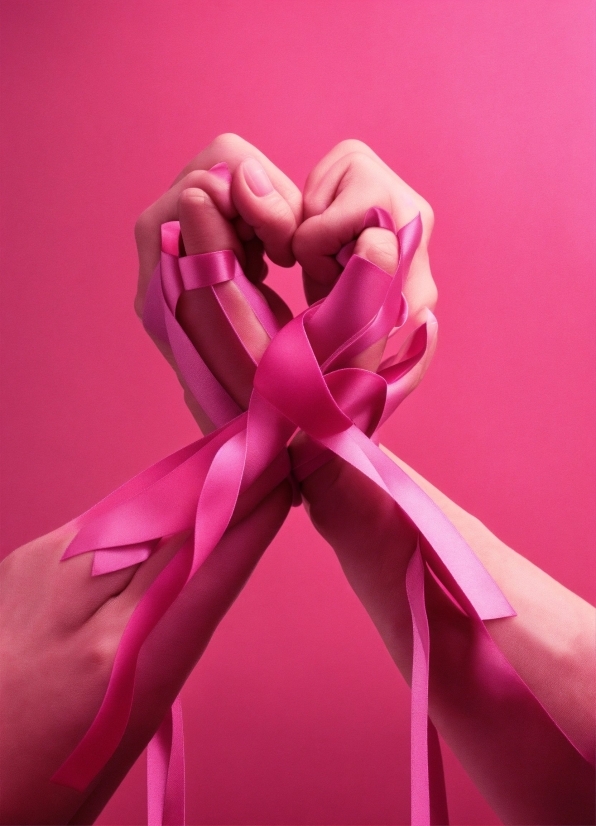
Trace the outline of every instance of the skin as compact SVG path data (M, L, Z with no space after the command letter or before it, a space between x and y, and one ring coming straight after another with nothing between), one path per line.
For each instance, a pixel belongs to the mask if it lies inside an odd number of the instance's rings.
M483 644L477 630L446 598L432 580L426 583L434 671L430 689L430 709L433 720L503 821L515 823L586 823L592 818L591 769L567 743L543 755L534 750L513 715L504 715L498 697L481 708L471 707L469 697L490 695L490 686L483 685L474 671L474 650ZM559 726L587 754L593 754L594 692L594 611L590 606L498 540L486 528L395 457L391 457L414 478L457 526L519 612L515 618L487 622L489 633ZM341 460L334 459L307 479L301 486L313 523L334 549L348 579L382 635L391 655L408 681L411 673L412 633L405 588L405 574L417 537L395 505L378 488ZM423 219L424 235L404 289L414 320L421 321L437 297L428 262L428 245L432 223L432 210L366 146L352 141L339 144L310 174L304 192L304 218L295 235L292 248L302 268L306 294L312 302L327 294L340 271L334 257L343 245L358 235L366 209L375 204L392 213L397 226L403 226L419 211ZM361 233L355 252L393 273L398 253L394 235L380 229ZM384 341L360 355L353 364L376 370L384 345ZM553 723L543 716L535 724L550 732ZM429 351L416 376L420 381L432 355ZM554 780L566 776L568 784L564 795ZM202 219L198 207L193 218L197 227ZM495 761L494 751L504 759Z
M433 663L429 698L431 718L498 815L507 823L581 823L594 822L593 769L570 748L560 747L555 758L532 748L514 715L503 714L499 698L479 709L468 698L492 696L489 685L483 685L474 669L474 652L483 642L470 621L454 607L428 576L426 586ZM460 531L517 611L516 617L486 622L487 630L515 669L566 735L593 761L596 699L595 609L504 544L485 527L393 455L389 454L430 496ZM334 549L350 583L378 629L394 661L408 682L411 676L412 632L405 586L406 567L416 544L416 534L395 505L371 482L337 457L307 478L301 487L314 525ZM314 299L325 295L334 277L334 257L366 208L374 204L387 207L399 228L409 219L412 199L419 208L426 231L404 290L413 315L421 318L424 306L434 306L435 293L428 265L428 243L432 226L432 211L366 145L350 140L337 146L310 174L304 192L304 221L295 235L294 249L303 269L306 292ZM361 356L361 365L376 371L381 354L373 348ZM383 258L374 262L393 273L397 260L385 246ZM553 728L546 718L538 724L543 732ZM562 791L557 778L566 777L569 785ZM421 379L429 358L418 373ZM503 756L495 762L493 751ZM348 227L342 229L342 214Z
M132 713L125 737L106 767L84 793L51 783L49 779L87 731L103 698L120 636L137 602L179 547L183 537L173 537L147 563L92 579L90 554L59 562L75 531L69 524L14 551L0 566L0 658L2 662L0 692L3 710L0 736L3 758L2 799L0 806L0 823L92 823L152 736L224 616L284 520L291 503L291 486L285 481L271 492L253 488L242 495L226 535L148 638L139 660ZM140 218L135 231L139 244L140 274L136 310L142 314L145 288L159 255L159 224L180 217L187 252L207 252L222 246L222 234L213 248L208 204L226 232L224 245L232 246L254 281L263 277L263 248L278 264L294 264L291 241L301 214L301 194L291 181L255 150L219 139L196 158L169 191ZM262 159L278 189L266 202L254 198L241 178L240 161L250 153ZM240 208L221 196L220 181L203 170L225 160L238 173L232 189ZM180 314L204 314L209 310L198 296L190 295L181 303ZM187 216L200 206L203 232L186 235ZM214 427L195 403L192 408L206 432ZM288 315L283 303L274 299L274 311ZM180 635L180 628L193 627L193 635ZM198 344L204 344L203 330L195 335ZM257 331L254 346L258 349L262 331ZM205 181L203 191L190 186ZM234 344L226 342L226 355Z
M0 641L11 665L4 670L3 702L10 704L1 738L16 770L9 776L3 823L91 823L150 738L225 613L285 517L291 496L285 483L264 498L257 491L247 492L225 537L152 634L142 653L131 721L120 747L99 777L83 795L54 785L47 780L85 732L102 699L118 639L134 605L179 545L176 537L143 565L92 580L87 556L58 563L73 531L67 526L14 552L1 566L3 580L1 613L6 622ZM249 278L260 285L264 276L263 251L278 264L301 263L306 295L311 302L327 294L339 272L335 256L343 244L357 236L365 211L372 205L386 207L400 227L420 211L425 230L404 289L414 318L421 320L437 298L427 258L433 216L429 206L366 146L353 140L339 144L317 165L307 180L303 201L296 187L258 151L235 135L219 137L189 164L165 195L142 215L136 227L140 271L136 310L141 315L148 282L159 256L159 225L178 218L187 254L232 248ZM592 748L594 693L594 610L499 541L489 531L395 457L391 457L424 488L459 529L518 610L517 618L487 622L491 635L565 732L586 750ZM431 581L426 584L436 680L431 679L430 706L433 720L498 814L508 823L587 822L585 807L563 811L548 791L549 773L538 769L531 787L516 782L524 761L538 758L524 751L520 728L495 715L498 725L461 707L464 694L480 689L469 664L475 643L474 630ZM411 628L405 593L405 571L417 539L395 505L359 473L336 458L310 476L301 486L312 521L336 552L349 581L375 623L394 660L407 680L411 670ZM242 406L247 404L255 368L228 334L208 296L199 290L187 293L180 302L178 318L213 371ZM355 252L393 273L397 262L396 237L384 230L369 229L360 235ZM268 344L268 338L231 283L222 285L241 325L243 338L256 362ZM499 766L490 762L490 746L504 729L519 757ZM225 159L233 175L230 193L208 169ZM360 355L355 363L376 370L384 341ZM205 433L213 427L185 388L186 400ZM262 284L263 292L281 321L289 317L283 303ZM258 529L255 544L234 543L250 520ZM270 182L260 176L259 196L249 186L255 167L248 159L258 160ZM35 688L40 667L53 676L42 697ZM197 629L192 641L176 633L181 622ZM432 355L431 351L417 372L420 380ZM85 688L78 692L63 692L67 683ZM39 592L35 600L18 596ZM157 344L172 364L171 353ZM440 655L448 649L456 658Z

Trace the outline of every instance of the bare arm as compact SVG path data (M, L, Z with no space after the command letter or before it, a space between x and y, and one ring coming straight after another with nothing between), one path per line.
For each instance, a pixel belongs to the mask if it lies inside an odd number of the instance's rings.
M476 654L484 642L479 629L452 604L432 578L427 576L426 588L431 640L430 714L434 722L495 811L507 823L593 823L593 770L544 714L536 713L535 719L519 719L504 697L496 694L474 667ZM596 659L594 647L595 609L496 538L485 526L450 500L400 460L385 450L430 496L464 536L517 611L516 617L486 622L487 629L496 644L566 735L584 754L593 754ZM406 679L411 679L412 633L404 576L417 536L393 502L354 469L334 459L302 484L314 524L333 547L347 577L379 631L391 655ZM533 744L550 742L549 753Z
M506 823L585 823L594 821L593 769L583 755L593 760L595 691L594 609L496 538L485 526L450 500L397 458L390 456L430 496L456 526L504 592L518 616L481 623L465 616L429 573L424 584L431 637L430 716L485 797ZM412 655L412 628L405 584L406 570L417 543L417 532L390 498L352 467L335 458L304 480L302 488L313 523L334 549L348 579L378 629L390 653L406 679L410 679ZM411 315L421 321L425 307L433 308L436 297L427 250L433 219L429 205L362 143L348 140L334 148L311 172L304 191L304 219L295 236L294 249L301 264L308 297L314 300L328 293L339 271L334 257L348 239L358 232L366 209L375 205L389 210L400 228L418 211L425 229L404 288ZM397 249L392 234L377 230L368 257L390 274L396 271ZM353 365L377 371L384 341L359 355ZM513 700L519 679L511 670L511 664L540 701L519 702ZM478 665L487 646L493 651L493 678ZM430 350L418 367L420 380L432 354ZM494 652L491 636L502 653Z
M507 546L477 519L465 511L388 450L383 450L424 490L450 519L500 586L517 612L517 617L487 621L487 629L511 663L572 741L594 759L594 730L596 703L596 612L594 607L562 585L524 557Z
M85 734L102 702L121 635L137 603L182 544L185 536L169 537L145 563L92 578L90 553L60 561L77 530L69 524L14 551L0 566L0 694L2 705L0 744L2 755L0 823L90 823L95 819L160 724L216 628L284 520L291 503L291 490L287 479L271 492L257 483L240 496L230 527L209 557L145 641L138 664L132 710L125 736L108 763L83 793L54 783L50 779ZM298 189L255 148L235 136L222 136L195 158L172 187L143 215L137 226L140 266L137 311L142 313L148 281L159 258L161 223L179 218L187 254L233 248L249 276L259 281L265 274L262 250L266 249L273 260L286 265L293 261L290 243L302 202ZM227 329L199 291L187 291L179 303L180 324L190 327L197 316L202 323L189 332L208 357L221 359L214 367L224 380L231 361L240 382L228 389L242 401L252 381L251 364L239 366L240 355L232 346L219 346ZM275 184L264 197L251 192L244 162L251 156L261 158ZM206 170L221 161L227 161L234 176L235 203L229 195L230 187ZM256 351L266 345L266 336L259 324L250 329L250 342ZM214 428L196 402L188 405L205 431ZM251 319L247 307L240 303L236 309ZM242 204L242 218L234 205Z

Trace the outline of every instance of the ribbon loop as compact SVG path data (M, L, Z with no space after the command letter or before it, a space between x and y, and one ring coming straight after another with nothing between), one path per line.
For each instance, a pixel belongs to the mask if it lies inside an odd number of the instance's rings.
M123 633L104 700L91 728L52 779L84 790L111 757L126 729L131 706L138 653L145 639L224 534L241 491L258 481L265 495L288 476L291 467L286 445L298 427L310 437L295 453L294 475L301 480L335 454L356 467L392 498L418 529L421 540L408 569L407 587L414 627L414 654L412 694L412 822L418 826L430 823L431 812L445 809L429 802L443 799L432 791L442 784L437 735L428 719L429 636L424 600L424 571L427 566L470 615L484 619L514 615L513 609L462 537L425 493L376 446L373 434L416 384L416 370L427 353L436 328L433 316L416 330L402 354L383 363L377 373L350 367L351 359L404 324L408 309L401 290L423 232L419 215L397 232L400 259L394 277L344 248L338 257L345 268L328 297L280 328L261 292L247 280L231 250L180 258L180 227L175 221L162 226L162 257L148 288L144 322L150 333L170 347L181 373L194 396L217 428L213 433L148 469L77 519L78 532L62 559L93 551L95 575L138 563L151 554L163 538L186 530L188 539L141 599ZM176 319L176 307L183 290L210 289L215 293L225 281L238 287L272 340L257 367L248 411L241 410L207 366ZM149 750L150 825L182 823L184 818L180 797L183 779L179 706L173 720L166 718ZM368 210L364 224L396 231L391 216L382 209ZM228 168L220 164L211 171L228 180ZM233 331L235 321L219 301Z

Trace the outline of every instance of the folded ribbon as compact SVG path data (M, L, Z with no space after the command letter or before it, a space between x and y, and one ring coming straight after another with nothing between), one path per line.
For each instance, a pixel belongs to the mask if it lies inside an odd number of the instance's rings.
M352 358L405 323L408 309L401 288L421 238L420 215L398 231L399 265L393 277L345 248L339 259L346 267L328 296L280 328L260 291L247 280L231 250L180 257L180 227L175 221L162 226L162 257L149 285L144 318L146 329L170 346L179 369L194 397L218 429L165 459L127 483L76 520L78 531L62 559L93 551L93 576L144 562L166 537L186 530L189 537L142 597L121 638L104 700L89 730L52 779L83 791L112 756L122 737L129 719L138 654L149 633L220 540L229 525L239 494L258 481L264 496L292 472L286 445L298 428L311 437L296 455L293 474L300 481L335 454L357 468L392 498L418 529L420 541L407 570L407 590L414 630L412 689L412 824L448 823L438 736L428 717L429 636L424 597L425 571L434 577L474 621L513 616L515 612L465 541L430 498L374 444L373 434L415 386L415 371L437 330L433 316L415 331L403 353L382 363L377 373L347 366ZM176 305L185 289L211 289L234 331L234 319L216 285L233 280L272 340L257 367L248 411L241 410L206 365L176 319ZM173 718L168 715L148 749L149 825L184 823L182 723L177 707ZM376 207L368 212L363 226L380 226L395 231L391 216ZM546 713L508 664L510 683L524 701ZM483 666L488 674L503 659L487 634ZM219 164L216 173L227 174Z

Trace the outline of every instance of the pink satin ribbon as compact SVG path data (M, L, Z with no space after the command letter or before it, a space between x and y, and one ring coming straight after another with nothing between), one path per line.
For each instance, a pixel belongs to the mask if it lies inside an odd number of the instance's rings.
M189 538L140 600L122 635L104 700L89 730L52 779L83 791L111 757L124 734L131 708L137 659L143 642L225 533L240 493L259 480L264 496L292 472L286 445L299 428L310 437L294 461L294 477L301 481L335 453L363 473L393 499L419 530L420 541L407 570L407 591L413 622L412 724L412 824L448 823L439 741L428 715L430 643L424 593L424 577L432 575L484 632L482 670L488 680L502 681L530 716L547 714L484 631L483 620L515 615L496 583L439 508L373 441L374 433L415 386L415 371L437 329L433 318L416 330L402 355L383 362L377 373L347 366L351 359L404 323L408 311L401 289L422 234L419 216L397 232L400 254L398 269L392 277L346 248L338 258L345 268L329 295L280 329L261 293L245 277L231 250L179 258L180 228L175 222L162 225L162 258L149 285L144 320L147 329L170 346L185 382L217 430L139 474L75 521L79 531L62 558L94 552L93 576L144 562L165 538L187 530ZM176 304L185 289L211 289L234 330L234 322L216 285L232 280L242 293L272 340L258 365L248 411L242 411L205 364L176 320ZM151 742L148 753L149 826L184 823L184 768L180 709L177 703ZM391 216L379 209L370 209L363 226L381 226L395 231ZM224 164L211 170L227 179ZM554 735L568 742L553 721Z

